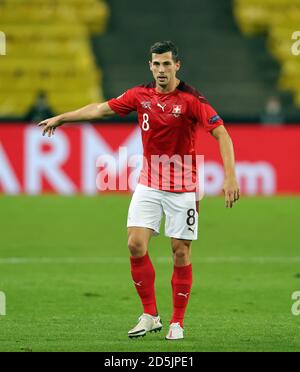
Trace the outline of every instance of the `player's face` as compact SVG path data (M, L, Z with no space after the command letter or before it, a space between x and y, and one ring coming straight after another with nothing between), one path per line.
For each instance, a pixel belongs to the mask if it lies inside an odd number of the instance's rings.
M175 62L172 57L172 52L167 52L162 54L158 54L152 53L152 61L149 62L150 66L150 70L152 71L154 78L157 84L163 88L167 87L171 83L175 80L177 71L180 69L180 62Z

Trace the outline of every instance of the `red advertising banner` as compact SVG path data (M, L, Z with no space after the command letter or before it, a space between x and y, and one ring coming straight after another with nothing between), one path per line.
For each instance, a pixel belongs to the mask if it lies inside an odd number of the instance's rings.
M111 186L123 191L135 189L140 169L139 161L131 162L142 154L140 128L134 125L113 123L115 124L96 125L84 124L59 128L53 138L43 137L39 128L30 125L14 124L0 125L0 192L7 194L39 194L49 192L68 195L77 193L96 194L105 190L107 179L118 181L109 181ZM241 126L227 126L234 143L236 158L236 168L242 193L248 195L267 195L293 193L300 193L300 170L299 159L300 127L267 127ZM224 175L217 141L210 135L199 129L197 145L197 152L204 155L205 163L203 175L206 195L216 195L221 192ZM106 176L100 175L96 163L99 156L110 165L106 167ZM99 182L104 184L99 188Z

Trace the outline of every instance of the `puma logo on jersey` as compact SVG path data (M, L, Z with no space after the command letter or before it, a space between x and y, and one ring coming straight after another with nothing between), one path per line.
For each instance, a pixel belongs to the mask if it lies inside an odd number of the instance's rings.
M179 293L176 295L181 296L187 298L189 294L190 293L184 293L186 294L182 293Z
M141 287L142 285L142 281L141 281L137 283L134 281L133 281L135 285Z
M164 112L166 105L167 104L162 105L159 103L156 105L161 108L163 112Z
M189 230L194 233L194 229L193 229L189 227L188 230Z

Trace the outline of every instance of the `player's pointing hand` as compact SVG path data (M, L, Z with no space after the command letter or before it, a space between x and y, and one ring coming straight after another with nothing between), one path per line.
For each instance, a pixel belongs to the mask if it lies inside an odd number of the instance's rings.
M225 179L223 189L223 191L225 195L225 204L226 208L232 208L234 203L238 201L240 197L240 192L238 184L236 179L235 178L231 178L229 179Z
M41 121L38 125L39 127L43 127L43 136L47 134L48 132L48 137L52 137L50 136L54 135L55 131L58 126L62 125L62 122L59 116L54 116L56 117L51 118Z

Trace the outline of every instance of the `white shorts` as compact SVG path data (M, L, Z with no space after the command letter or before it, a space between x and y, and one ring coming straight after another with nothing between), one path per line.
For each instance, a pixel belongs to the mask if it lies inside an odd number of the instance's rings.
M196 197L196 193L191 192L179 193L168 192L147 187L141 184L138 184L132 198L130 205L128 214L127 227L144 227L154 230L154 235L158 235L160 231L160 225L164 213L166 217L165 224L165 236L175 238L189 240L197 240L198 234L198 211Z

